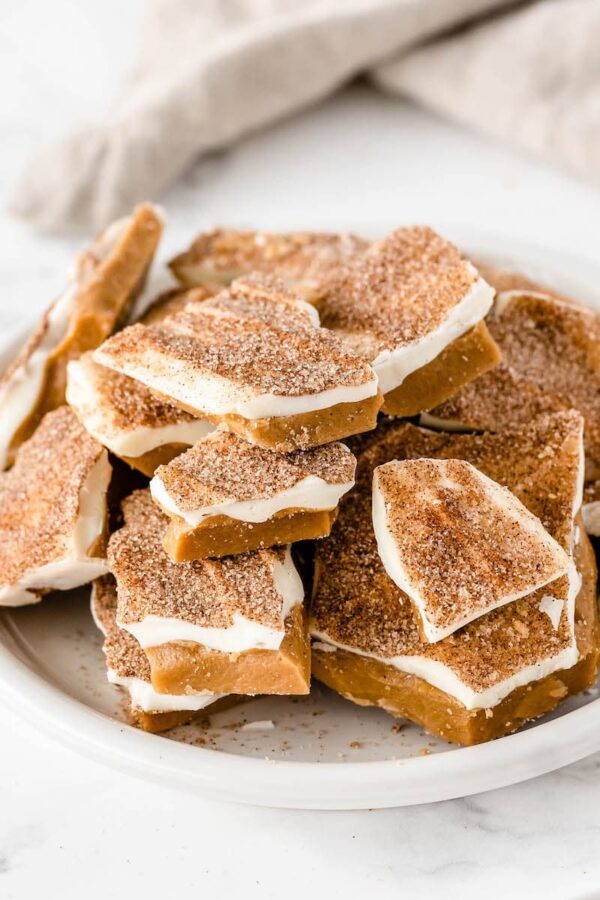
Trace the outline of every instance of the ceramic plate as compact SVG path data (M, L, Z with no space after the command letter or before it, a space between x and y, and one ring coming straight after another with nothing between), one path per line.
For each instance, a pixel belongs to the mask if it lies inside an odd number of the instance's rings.
M417 804L464 796L512 784L545 773L600 750L600 702L595 691L571 699L553 713L518 734L473 748L456 748L423 732L416 725L397 723L382 711L353 706L316 683L309 698L261 698L161 736L147 735L125 724L121 692L107 683L100 637L89 614L89 590L49 595L40 605L0 612L0 692L7 703L37 727L84 754L137 776L224 799L261 805L321 809L372 808ZM477 259L514 267L600 309L600 267L556 252L445 229ZM0 360L4 366L18 341L6 341Z

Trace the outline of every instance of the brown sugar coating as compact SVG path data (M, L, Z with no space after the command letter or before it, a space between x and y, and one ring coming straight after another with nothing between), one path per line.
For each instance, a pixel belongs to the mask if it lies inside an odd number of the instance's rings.
M364 251L368 246L368 241L350 234L308 233L275 233L226 229L216 229L199 234L188 250L173 259L169 264L172 271L184 284L211 283L223 284L252 271L275 275L307 297L337 264Z
M134 369L143 381L146 368L182 382L207 375L220 377L252 392L269 393L281 396L298 396L317 393L338 387L360 385L373 380L373 372L366 363L349 352L335 335L311 325L306 315L283 288L271 281L266 289L256 288L256 302L245 293L239 297L236 286L213 299L191 306L155 325L147 326L136 324L113 336L96 353L95 360L122 371Z
M333 329L369 336L372 350L393 349L419 340L441 325L451 310L463 299L478 277L475 269L462 258L459 251L429 228L415 226L396 230L383 240L375 243L355 261L344 266L327 282L319 299L322 325Z
M94 415L99 408L107 418L107 422L118 431L130 431L136 428L158 428L180 423L194 421L194 417L181 409L158 398L142 383L112 370L93 361L91 353L87 353L79 361L82 375L93 394L88 403L81 406L74 405L75 410L85 423L86 415Z
M578 484L582 419L571 411L541 418L528 427L499 435L452 435L428 432L405 423L389 428L379 443L374 443L359 457L356 488L342 501L339 516L330 536L317 547L317 584L312 610L312 631L317 635L326 635L336 643L385 659L397 656L417 656L442 663L453 671L464 684L478 692L504 681L516 672L551 657L573 645L567 611L568 579L564 576L527 597L490 612L433 645L421 639L417 621L408 599L386 574L380 559L371 523L370 484L374 467L395 459L441 458L466 459L487 475L510 489L541 522L549 533L569 553L573 530L573 514ZM548 615L539 608L544 595L563 600L562 614L556 631Z
M92 606L94 617L105 636L103 648L108 667L120 677L127 678L138 678L150 683L150 666L147 658L138 641L124 629L119 628L116 621L117 611L117 594L116 583L112 575L108 574L97 579L94 583L92 593Z
M19 448L14 466L7 472L0 474L0 566L2 585L15 584L29 571L62 559L71 551L70 544L79 515L81 490L94 467L106 453L105 449L84 430L71 410L65 405L47 414L33 436Z
M355 459L349 450L339 442L304 451L296 451L289 454L278 453L252 445L236 435L225 432L214 432L201 440L188 451L157 471L157 475L176 504L182 511L193 510L229 501L241 501L268 498L292 487L304 478L311 476L318 477L330 484L340 484L354 481Z
M386 543L379 548L390 578L399 569L403 575L399 586L405 587L414 603L416 615L424 620L424 636L429 640L436 640L494 608L529 593L567 572L568 556L549 536L539 521L505 488L489 480L469 463L462 460L419 459L390 462L376 469L374 479L374 521L377 535ZM379 519L379 504L384 521Z
M275 580L275 567L286 559L284 550L262 550L217 560L198 560L173 564L163 548L162 541L169 519L153 502L148 489L133 492L123 503L124 526L110 537L108 551L109 565L118 583L119 601L118 621L121 625L142 620L149 615L176 619L204 627L224 628L231 627L236 613L268 627L282 628L283 596L279 593Z
M577 409L585 419L586 470L588 478L600 477L600 313L548 296L510 293L498 296L493 314L488 317L487 324L502 352L503 360L500 366L464 387L446 403L432 410L430 414L439 419L460 421L469 427L495 430L518 425L543 412L572 408Z

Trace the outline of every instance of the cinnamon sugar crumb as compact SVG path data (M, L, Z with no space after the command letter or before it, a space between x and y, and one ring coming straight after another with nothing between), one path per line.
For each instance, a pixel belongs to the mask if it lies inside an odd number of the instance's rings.
M370 350L393 349L420 339L438 327L448 315L449 311L461 301L477 279L477 271L461 257L458 249L425 226L413 226L396 230L383 240L371 245L369 249L353 261L339 267L338 272L327 282L319 299L322 323L327 327L345 332L368 334L374 343Z

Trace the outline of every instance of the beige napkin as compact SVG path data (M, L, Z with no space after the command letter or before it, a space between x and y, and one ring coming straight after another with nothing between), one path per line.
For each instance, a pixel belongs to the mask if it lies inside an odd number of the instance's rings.
M201 154L224 147L250 132L321 99L360 72L372 70L374 81L387 90L406 94L446 114L592 174L598 171L598 56L592 40L598 33L599 0L554 0L515 8L508 0L150 0L137 62L105 119L89 123L57 144L43 148L25 169L10 206L13 212L46 229L102 225L143 198L156 199ZM477 20L491 11L499 18Z
M376 70L374 80L381 88L408 96L431 109L560 164L591 178L600 178L600 2L596 0L543 0L463 31L447 39L438 40Z

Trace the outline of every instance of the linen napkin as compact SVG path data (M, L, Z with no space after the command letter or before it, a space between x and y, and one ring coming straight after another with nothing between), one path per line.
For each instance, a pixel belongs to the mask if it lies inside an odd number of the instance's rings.
M592 44L600 15L599 0L553 0L516 6L508 0L149 0L136 64L104 118L89 123L56 144L43 148L25 169L10 206L13 212L43 228L99 227L144 198L157 198L202 154L227 147L242 136L318 101L358 74L370 71L374 82L387 91L407 95L443 113L590 174L597 174L600 119L598 112L599 57Z

